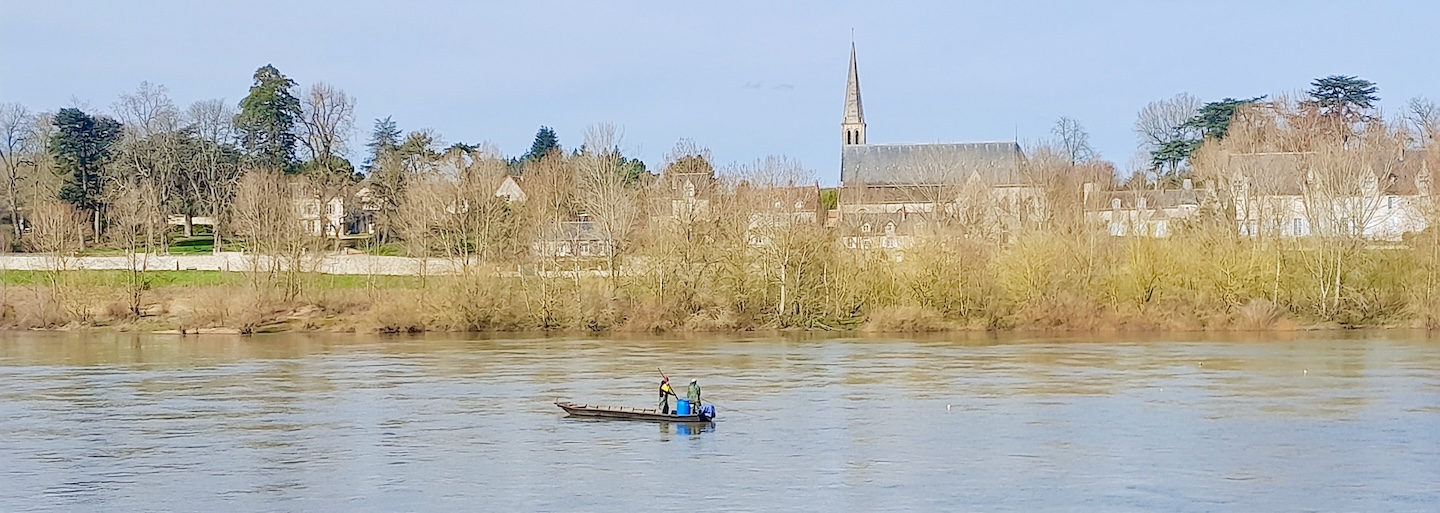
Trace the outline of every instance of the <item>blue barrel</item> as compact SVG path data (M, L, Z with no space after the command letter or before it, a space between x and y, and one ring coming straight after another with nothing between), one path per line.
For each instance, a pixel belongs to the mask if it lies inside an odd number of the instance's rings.
M690 403L688 399L676 399L676 415L682 416L686 416L691 415Z

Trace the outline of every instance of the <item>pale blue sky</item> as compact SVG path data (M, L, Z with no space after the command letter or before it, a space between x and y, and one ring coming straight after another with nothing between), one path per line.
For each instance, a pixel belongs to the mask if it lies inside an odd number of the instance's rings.
M870 143L1044 139L1057 117L1080 119L1103 156L1126 168L1135 152L1134 114L1148 102L1186 91L1204 100L1301 91L1318 75L1351 74L1378 82L1384 109L1398 112L1413 95L1440 99L1440 2L1060 1L913 2L767 1L691 2L454 2L160 1L89 2L0 0L0 100L51 111L77 100L107 111L118 95L146 80L165 85L179 104L219 96L234 104L247 92L254 69L269 62L303 85L326 80L358 97L356 149L375 118L391 115L403 129L434 128L449 142L493 142L509 154L524 153L539 125L554 126L566 147L579 143L586 125L609 121L623 127L626 149L656 167L674 142L685 136L711 148L720 164L782 154L797 158L829 185L837 181L839 130L851 29L855 31Z

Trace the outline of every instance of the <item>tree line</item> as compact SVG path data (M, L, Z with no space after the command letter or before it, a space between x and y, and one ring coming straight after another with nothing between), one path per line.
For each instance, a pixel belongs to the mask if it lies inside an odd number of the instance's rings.
M1118 186L1136 194L1169 188L1186 178L1205 184L1209 194L1193 217L1174 220L1170 238L1112 236L1096 221L1084 184L1116 181L1115 167L1095 153L1080 122L1062 117L1049 140L1028 147L1022 169L1041 208L1024 211L964 184L925 192L924 236L903 251L846 249L820 217L807 220L790 208L794 186L814 184L814 172L790 158L770 157L717 169L707 148L687 139L675 144L655 174L620 152L617 128L597 124L568 152L552 129L541 128L528 152L512 158L487 145L443 144L431 130L403 131L390 117L375 121L358 168L346 160L355 99L322 83L297 96L295 83L267 65L257 71L251 93L234 108L213 100L178 110L155 85L121 97L111 118L74 108L38 116L7 105L6 178L6 198L17 240L33 249L60 253L101 239L135 253L161 248L168 214L215 218L215 248L232 235L258 263L249 277L255 305L300 305L336 301L313 275L321 254L334 243L301 227L306 207L365 187L376 231L369 250L452 261L461 274L438 279L422 268L413 289L365 292L364 315L383 320L386 329L640 329L857 328L909 330L959 326L978 328L1184 328L1266 327L1292 321L1363 325L1416 322L1440 325L1440 243L1430 229L1394 244L1375 245L1345 222L1366 223L1384 204L1348 201L1388 184L1366 182L1378 163L1412 148L1435 148L1435 110L1421 99L1394 120L1377 111L1378 87L1355 77L1326 77L1298 98L1264 96L1205 103L1183 96L1146 106L1135 123L1146 157L1135 178ZM1305 184L1301 196L1316 238L1282 237L1270 228L1294 214L1264 202L1292 184ZM137 277L126 284L127 310L137 315L153 297ZM508 176L523 182L524 201L496 196L496 186ZM549 248L547 240L590 244L589 259ZM1236 155L1294 155L1289 165L1248 164ZM1260 229L1241 234L1236 221L1252 219ZM1428 203L1416 207L1430 219L1436 214Z

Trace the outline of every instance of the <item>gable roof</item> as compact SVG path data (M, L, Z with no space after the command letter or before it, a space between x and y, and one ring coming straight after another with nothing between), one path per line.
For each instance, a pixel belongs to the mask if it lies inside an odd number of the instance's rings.
M977 178L983 185L1015 185L1023 182L1020 171L1024 157L1019 145L1014 142L980 142L968 143L849 145L842 147L841 182L848 185L960 185Z

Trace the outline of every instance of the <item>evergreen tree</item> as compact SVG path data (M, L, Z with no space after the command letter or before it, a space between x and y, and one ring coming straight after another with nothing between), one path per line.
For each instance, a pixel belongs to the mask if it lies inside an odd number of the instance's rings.
M1333 75L1315 80L1311 83L1313 88L1307 92L1308 100L1303 104L1314 109L1321 115L1346 122L1367 121L1373 118L1369 114L1380 99L1377 95L1378 87L1372 82L1352 76Z
M274 67L268 64L255 71L254 82L248 94L240 103L240 110L235 119L235 125L240 134L241 144L252 164L277 169L292 171L295 163L296 137L294 127L301 113L300 100L290 91L297 84L282 74Z
M624 178L624 182L628 185L634 185L639 184L648 173L645 163L638 159L633 159L620 155L619 158L619 170ZM614 152L619 153L618 147Z
M402 132L390 116L382 119L376 119L370 139L366 146L369 150L369 155L363 165L364 171L368 173L372 172L380 159L385 155L398 149L400 145Z
M103 170L112 155L112 148L122 135L121 123L102 115L93 117L76 108L66 108L61 110L52 118L56 130L47 143L48 149L54 158L57 166L66 176L59 194L59 198L94 216L97 236L99 227L99 213L104 201L104 183Z
M562 151L557 134L552 128L543 125L536 133L532 146L522 160L537 160L546 156L555 151Z
M1236 113L1240 108L1263 100L1266 96L1260 96L1255 98L1243 99L1226 98L1220 101L1206 103L1195 116L1185 124L1186 127L1196 129L1200 131L1202 139L1222 139L1227 135L1229 127ZM1199 146L1197 141L1192 150Z

